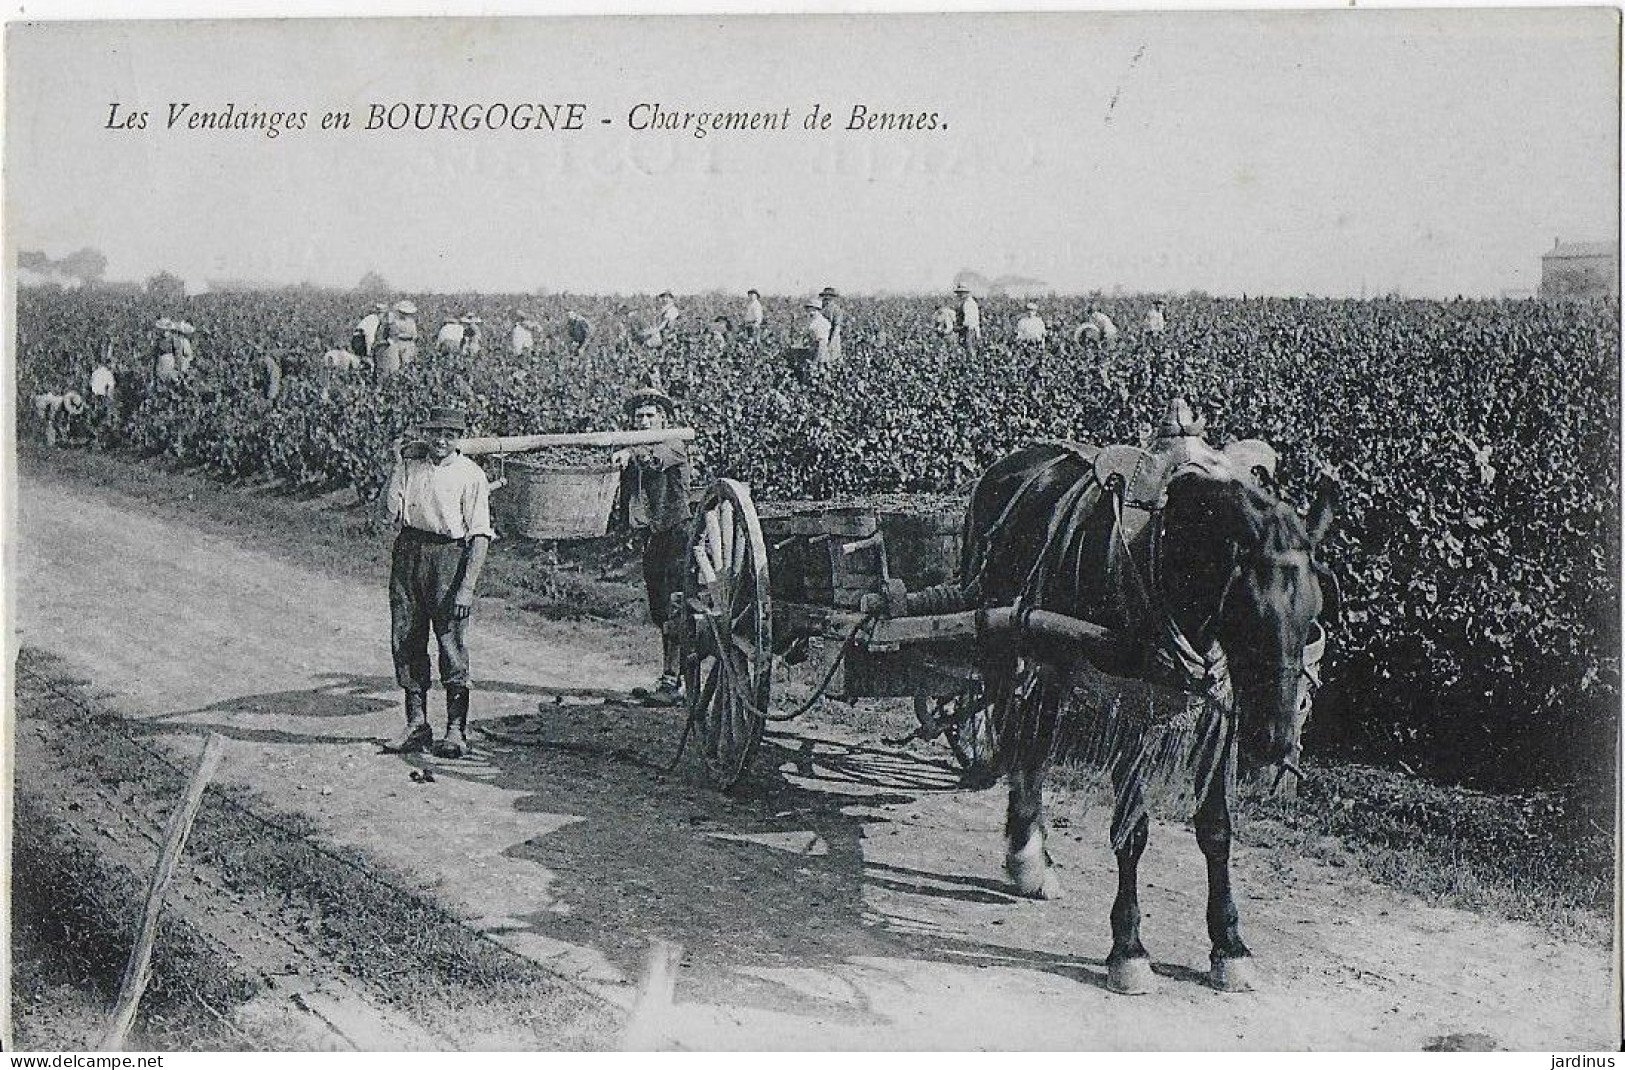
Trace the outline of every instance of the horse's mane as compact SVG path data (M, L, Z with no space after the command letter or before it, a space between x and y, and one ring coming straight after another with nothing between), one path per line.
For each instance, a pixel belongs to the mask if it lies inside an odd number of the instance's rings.
M1273 492L1240 480L1221 479L1199 472L1178 473L1169 483L1167 511L1179 516L1186 508L1209 512L1211 519L1229 519L1228 531L1241 545L1270 553L1284 553L1307 548L1310 540L1303 518L1285 501Z

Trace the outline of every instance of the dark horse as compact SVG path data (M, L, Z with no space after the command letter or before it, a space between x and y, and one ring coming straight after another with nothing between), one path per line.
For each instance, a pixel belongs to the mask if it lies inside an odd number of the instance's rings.
M983 607L1007 606L1056 613L1106 626L1121 641L1113 648L1091 651L1087 659L1107 674L1170 682L1188 692L1208 692L1208 754L1195 775L1195 831L1208 874L1207 920L1214 987L1231 991L1250 988L1229 873L1231 830L1230 795L1239 759L1245 771L1294 767L1305 712L1304 654L1323 607L1315 550L1330 522L1336 489L1324 486L1306 522L1255 478L1228 478L1208 465L1174 466L1156 502L1124 502L1126 487L1097 477L1093 449L1041 443L1021 450L994 464L976 484L966 521L962 584ZM999 766L1009 777L1006 868L1020 895L1049 899L1061 894L1045 845L1041 783L1072 672L1086 657L1079 644L1033 627L982 642L977 657L998 732ZM1120 992L1145 992L1151 983L1150 964L1138 930L1137 867L1149 837L1140 766L1118 761L1111 766L1118 801L1112 834L1119 885L1111 913L1112 947L1107 961L1109 986Z

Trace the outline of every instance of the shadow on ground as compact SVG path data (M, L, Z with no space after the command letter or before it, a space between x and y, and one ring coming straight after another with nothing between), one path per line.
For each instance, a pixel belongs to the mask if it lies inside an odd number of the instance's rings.
M461 762L403 755L402 764L432 768L438 778L464 778L509 791L517 811L575 816L548 833L508 845L502 855L539 866L536 909L505 918L494 936L530 935L583 948L629 976L637 976L650 942L663 938L685 948L675 997L801 1013L838 1013L853 1021L880 1020L856 984L836 984L825 995L785 983L778 971L847 968L862 960L901 959L1039 970L1080 983L1104 987L1104 960L980 942L916 917L902 917L875 903L911 896L953 909L1015 907L1022 903L993 877L913 868L865 858L865 839L877 823L912 836L942 835L923 828L899 828L888 813L961 788L952 759L825 737L813 729L773 731L764 738L751 775L727 795L710 787L689 758L669 769L682 725L683 711L643 708L621 692L482 680L477 691L500 709L521 698L533 712L474 722L475 757ZM392 677L332 674L312 689L245 696L145 722L148 732L189 734L219 731L233 738L320 746L378 739L345 730L358 717L379 725L381 711L396 707ZM305 733L254 728L258 715L307 717L335 722L330 730ZM997 834L983 831L990 856L997 851Z

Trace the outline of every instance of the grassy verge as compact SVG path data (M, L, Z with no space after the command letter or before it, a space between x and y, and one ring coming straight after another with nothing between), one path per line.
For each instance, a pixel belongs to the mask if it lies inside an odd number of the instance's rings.
M1499 795L1431 783L1406 774L1356 765L1306 765L1308 777L1295 798L1251 800L1245 807L1242 842L1293 848L1336 865L1356 865L1379 882L1411 892L1435 904L1483 912L1538 925L1559 938L1605 946L1612 938L1616 857L1611 814L1595 815L1555 792L1523 796Z
M213 787L207 792L189 840L187 856L210 871L211 881L272 915L272 924L297 938L320 958L455 1047L492 1033L526 1048L576 1050L600 1048L618 1037L617 1013L597 998L466 928L454 914L375 861L321 842L307 821L243 790ZM144 898L144 879L105 865L75 835L74 820L95 822L93 806L56 798L19 813L13 901L26 931L68 964L67 973L42 967L37 976L76 977L82 991L111 998ZM17 723L21 729L42 722L66 769L84 770L87 780L114 769L123 801L139 813L153 800L175 799L184 789L187 773L133 733L125 718L85 696L48 655L24 649L18 659ZM254 1037L230 1026L231 1012L258 991L253 979L233 976L219 951L191 934L180 911L166 909L166 929L154 958L154 981L143 1004L142 1026L157 1048L276 1046L276 1038ZM45 991L37 984L15 996L22 1009L39 1004ZM30 799L29 768L18 769L19 800ZM200 1014L216 1019L212 1033Z
M11 872L11 917L13 937L12 1018L15 1043L23 1050L85 1050L95 1046L110 1017L128 952L133 944L146 889L146 877L107 861L68 824L51 816L51 801L18 791ZM256 981L233 970L200 932L172 910L162 916L139 1020L126 1046L131 1050L262 1050L274 1046L274 1039L233 1023L226 1013L257 993Z

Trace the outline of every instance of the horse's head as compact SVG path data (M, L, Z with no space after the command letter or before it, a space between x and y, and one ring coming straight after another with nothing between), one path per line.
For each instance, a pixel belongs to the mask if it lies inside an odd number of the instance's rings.
M1299 736L1308 711L1301 703L1305 671L1304 656L1325 606L1316 551L1331 522L1337 491L1330 483L1322 488L1306 520L1273 495L1239 483L1191 477L1176 480L1170 488L1165 524L1163 574L1172 614L1186 636L1199 646L1215 639L1226 654L1237 713L1242 756L1249 766L1295 762L1299 753Z

